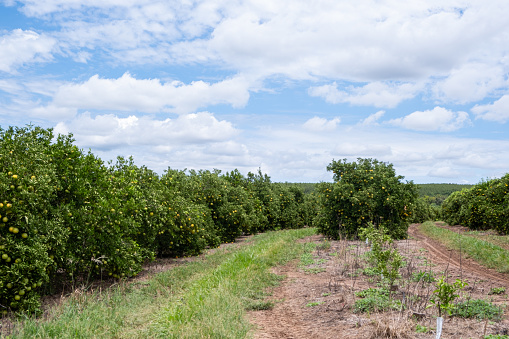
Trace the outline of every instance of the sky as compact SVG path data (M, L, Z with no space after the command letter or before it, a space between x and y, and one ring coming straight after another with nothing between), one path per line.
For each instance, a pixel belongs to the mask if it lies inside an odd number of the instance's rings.
M371 158L393 164L397 174L417 183L472 183L502 176L509 171L509 6L508 0L425 0L407 1L385 0L207 0L203 1L91 0L0 0L0 127L33 125L54 129L54 133L73 134L77 146L107 161L132 155L137 165L144 165L162 175L166 169L238 170L244 174L260 170L274 181L303 182L332 181L332 174L325 169L332 160Z

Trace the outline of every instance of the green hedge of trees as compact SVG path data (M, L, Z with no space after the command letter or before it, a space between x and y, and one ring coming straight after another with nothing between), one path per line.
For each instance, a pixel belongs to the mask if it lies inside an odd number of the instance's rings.
M115 163L106 164L91 153L84 152L74 145L72 135L59 135L55 139L51 129L28 126L23 128L11 127L0 131L0 312L17 311L33 312L38 310L40 295L51 290L54 283L79 282L108 277L117 278L136 276L140 271L143 263L159 256L181 256L198 254L208 247L217 247L220 243L233 241L240 235L278 229L300 227L311 223L315 209L315 197L304 195L300 187L272 183L269 177L260 172L243 176L238 170L223 174L219 171L181 171L169 169L161 176L148 168L136 166L131 159L118 158Z
M452 225L462 225L474 230L480 230L493 229L502 234L509 234L509 173L502 177L503 178L482 181L471 188L456 192L452 194L446 199L442 205L443 220Z

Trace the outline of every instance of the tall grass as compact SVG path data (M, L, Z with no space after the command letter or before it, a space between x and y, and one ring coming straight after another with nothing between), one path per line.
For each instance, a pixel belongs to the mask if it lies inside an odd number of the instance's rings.
M505 273L509 272L509 251L506 250L490 242L464 235L442 228L436 226L431 222L425 222L420 226L420 230L426 235L437 240L450 248L461 251L486 267L495 269L500 272Z
M270 267L281 264L298 257L304 252L304 244L299 244L296 240L315 233L315 229L304 229L273 232L257 235L246 245L238 245L219 251L190 263L159 274L146 281L141 281L136 283L124 282L105 291L75 293L51 309L44 319L25 318L14 324L15 328L11 338L245 338L252 328L245 316L246 309L255 309L261 305L268 305L265 301L267 287L275 285L281 278L269 271Z

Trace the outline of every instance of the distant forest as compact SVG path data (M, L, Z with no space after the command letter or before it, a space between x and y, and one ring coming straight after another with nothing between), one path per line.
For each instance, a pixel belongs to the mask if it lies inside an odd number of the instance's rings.
M425 196L448 196L455 191L459 191L465 188L468 189L474 185L458 184L418 184L419 195L422 197Z

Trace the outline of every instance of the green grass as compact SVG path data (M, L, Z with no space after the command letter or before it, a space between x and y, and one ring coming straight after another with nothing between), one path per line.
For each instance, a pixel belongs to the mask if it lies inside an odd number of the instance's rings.
M300 262L299 266L307 273L313 274L317 274L326 271L326 269L322 267L308 267L314 265L319 265L324 263L328 260L322 259L315 259L312 252L320 247L313 243L306 243L304 251L300 258Z
M316 302L311 302L307 304L306 303L306 307L311 307L318 306L324 304L324 302L323 301L320 301Z
M421 231L428 236L439 241L448 247L457 250L461 250L466 255L472 258L484 266L495 269L500 272L505 273L509 272L509 251L506 250L490 242L482 240L472 237L456 233L452 231L435 226L432 222L425 222L420 227Z
M509 248L509 235L496 235L484 232L478 231L470 231L465 233L465 235L466 235L477 238L478 239L487 241L501 247L505 248Z
M252 328L246 317L246 310L271 308L273 304L265 300L267 287L276 285L281 277L269 272L270 267L282 264L299 257L304 252L305 244L300 244L295 240L314 234L316 230L306 229L270 232L253 237L249 244L237 245L221 250L190 263L156 275L146 282L132 283L126 282L105 291L71 296L50 310L44 319L27 318L14 324L16 329L11 338L227 338L245 338Z

